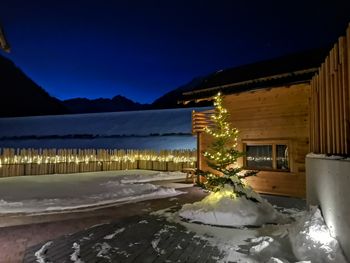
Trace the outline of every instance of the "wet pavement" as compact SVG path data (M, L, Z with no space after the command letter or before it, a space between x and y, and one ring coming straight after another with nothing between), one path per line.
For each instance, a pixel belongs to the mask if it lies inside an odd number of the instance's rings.
M18 217L11 221L11 218L0 218L3 223L13 224L13 221L20 225L0 228L0 263L25 262L149 262L215 262L222 257L217 247L213 247L206 241L199 238L178 224L168 222L165 218L149 214L153 211L172 207L176 210L180 208L182 204L201 200L206 194L202 189L194 187L179 189L186 193L175 197L132 203L89 211L80 211L72 213L45 215L36 215L28 217ZM306 201L281 197L265 196L270 202L279 206L304 208Z
M46 246L47 243L34 246L27 249L24 257L23 262L36 262L40 259L46 262L71 262L79 259L84 262L215 262L222 257L220 252L217 247L212 246L206 241L201 239L181 225L167 222L166 219L155 216L135 216L130 218L112 223L94 227L71 235L64 236L54 240Z
M200 188L194 187L178 189L186 193L179 196L161 199L150 200L134 203L130 203L113 207L108 207L90 211L80 211L72 213L66 213L46 215L21 216L9 217L2 217L0 220L10 226L0 228L0 263L13 263L22 262L25 251L35 245L44 243L58 238L62 238L63 235L71 234L83 231L97 224L106 224L111 223L116 224L135 216L141 218L149 215L150 212L174 206L180 206L185 203L188 203L200 200L206 195Z

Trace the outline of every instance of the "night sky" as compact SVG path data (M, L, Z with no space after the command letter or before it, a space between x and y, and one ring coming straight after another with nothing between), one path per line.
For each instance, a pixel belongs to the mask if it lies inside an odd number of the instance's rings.
M166 92L186 83L196 76L202 76L217 70L270 58L296 51L318 47L323 47L335 42L339 36L343 35L350 20L350 1L333 0L329 1L261 1L222 1L218 0L208 1L173 0L169 1L135 1L71 0L47 1L12 0L0 2L0 22L3 26L12 49L10 54L0 53L11 59L31 78L51 94L60 99L79 97L95 98L102 97L111 97L120 94L139 102L150 103Z

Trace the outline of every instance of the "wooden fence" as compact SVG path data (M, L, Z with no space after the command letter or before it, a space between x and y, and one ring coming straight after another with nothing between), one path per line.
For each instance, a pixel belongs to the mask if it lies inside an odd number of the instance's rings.
M186 168L194 168L196 165L196 151L186 150L165 150L161 151L143 150L131 150L79 149L19 149L5 148L0 150L0 177L31 175L72 173L102 171L133 169L140 169L166 171L177 171Z
M350 153L350 87L350 24L346 32L346 36L340 37L329 54L325 61L321 66L318 73L313 78L311 82L310 121L310 150L315 153L349 155Z

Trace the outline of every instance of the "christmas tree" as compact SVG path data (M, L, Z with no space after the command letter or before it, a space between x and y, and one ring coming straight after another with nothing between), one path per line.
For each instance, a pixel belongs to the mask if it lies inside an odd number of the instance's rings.
M231 128L228 121L229 115L227 111L222 105L223 97L219 92L214 99L215 112L212 116L213 125L205 129L205 132L213 138L213 142L204 153L209 167L216 171L216 173L198 171L199 175L206 177L206 182L200 186L210 190L216 192L228 185L230 185L232 190L232 197L244 197L251 201L258 202L257 195L252 189L252 188L245 183L244 179L250 176L256 175L257 171L243 171L242 167L238 167L237 162L238 158L242 157L244 153L236 149L239 131L235 128Z

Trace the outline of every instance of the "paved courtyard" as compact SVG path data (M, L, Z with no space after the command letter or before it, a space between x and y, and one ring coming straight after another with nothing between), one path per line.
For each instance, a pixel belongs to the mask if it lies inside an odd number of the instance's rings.
M217 247L213 247L206 241L204 241L180 225L167 222L164 218L153 216L135 216L130 218L112 223L94 227L71 235L67 235L54 240L48 244L47 248L42 249L44 243L33 246L27 249L25 253L23 262L37 262L38 258L45 260L45 262L70 262L79 259L85 262L216 262L220 257L220 253Z
M64 235L75 233L88 229L95 225L112 223L117 225L130 220L142 220L141 218L148 216L150 212L174 206L180 206L185 203L193 202L201 199L206 195L201 189L192 187L188 188L178 189L186 193L173 198L169 198L150 200L134 203L125 204L121 206L109 207L99 209L91 211L82 211L71 213L54 214L50 215L22 216L0 217L0 224L8 227L0 227L0 263L13 263L22 262L26 249L39 244L62 237Z
M0 217L2 224L19 224L16 226L0 227L0 262L8 263L17 262L79 262L79 260L86 262L216 262L221 256L218 248L212 246L206 241L199 238L179 224L170 223L160 216L150 215L150 212L171 207L175 210L180 208L182 204L196 201L202 199L206 194L200 189L196 187L179 189L187 193L171 198L157 199L88 211L48 215L39 215L28 217ZM291 201L284 198L268 197L269 201L280 206L288 207ZM302 200L297 203L293 202L293 206L302 208L305 204Z

